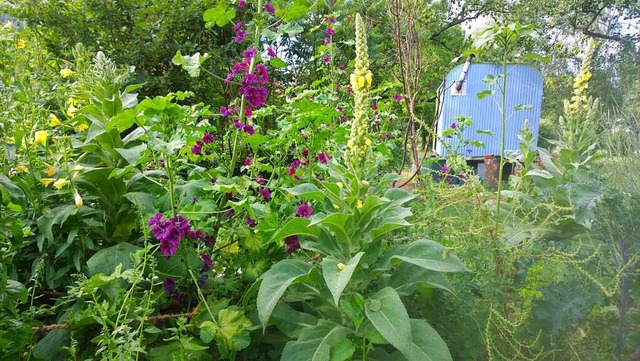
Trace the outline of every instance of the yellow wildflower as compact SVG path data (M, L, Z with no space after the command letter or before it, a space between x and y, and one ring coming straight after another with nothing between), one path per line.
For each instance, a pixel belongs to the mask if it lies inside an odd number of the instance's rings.
M26 47L26 42L24 40L20 39L19 39L15 41L15 45L17 49L22 49Z
M343 263L339 263L338 262L337 267L340 271L344 269L347 266Z
M54 178L44 178L40 179L40 181L45 187L49 186L50 184L56 181Z
M82 198L77 191L74 194L74 201L77 208L79 208L83 206L83 200Z
M50 177L54 175L55 175L56 171L54 167L48 164L45 164L45 171L46 175Z
M360 76L359 78L358 76L358 84L359 88L363 88L365 85L365 81L366 81L365 77Z
M23 165L19 165L15 167L15 170L22 173L28 173L29 171L27 166Z
M340 189L344 188L344 184L341 182L337 182L336 184Z
M368 85L370 87L372 83L372 73L369 71L368 71L365 77Z
M72 170L73 174L73 178L77 177L78 174L82 172L82 171L86 168L82 166L78 164L79 165L75 165Z
M67 68L65 68L60 70L60 74L63 78L67 78L75 74L73 71Z
M50 123L48 124L52 127L54 127L58 126L62 124L58 117L55 114L51 113L49 114L50 118Z
M365 141L365 145L367 146L371 146L372 143L370 139L366 139Z
M80 103L80 100L76 99L72 97L71 97L67 99L67 104L72 105L76 105Z
M363 203L362 200L358 200L357 203L357 208L361 208L363 207Z
M15 144L15 138L13 137L7 137L6 140L7 143L10 144Z
M54 187L59 190L63 188L63 187L69 183L69 181L65 178L61 178L57 180L56 180L53 184Z
M46 146L48 133L47 131L37 131L35 134L35 138L34 142L35 144L39 143L43 145L44 146Z
M338 205L334 204L333 205L333 206L335 210L339 210L340 207Z
M73 105L70 105L67 110L66 112L67 116L71 117L75 116L75 112L76 113L80 110Z
M89 128L89 127L86 123L82 123L75 127L74 126L74 130L78 131L76 132L81 132Z

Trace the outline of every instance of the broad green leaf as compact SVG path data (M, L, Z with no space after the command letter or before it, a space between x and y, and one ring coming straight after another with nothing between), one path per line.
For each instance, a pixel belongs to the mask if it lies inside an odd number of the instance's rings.
M309 361L331 361L331 350L342 342L349 334L350 330L344 327L325 320L319 320L317 325L311 328L306 328L301 334L297 341L291 341L287 343L282 353L281 361L298 361L302 360Z
M57 225L62 226L67 220L71 216L77 214L78 208L73 205L65 205L50 209L45 209L42 216L38 218L37 222L38 228L45 236L49 241L54 241L53 230L53 225Z
M147 144L140 144L140 145L125 149L123 148L114 148L130 165L136 165L138 160L141 158L142 154L147 148Z
M222 27L226 25L232 21L236 17L236 12L233 7L229 7L229 4L225 1L219 1L215 8L209 9L205 11L203 15L203 19L206 23L205 28L210 28L214 26Z
M546 179L552 179L553 175L546 170L540 169L533 169L526 171L523 175L523 176L528 177L540 177Z
M359 252L350 260L344 265L342 271L338 266L342 261L332 257L327 257L322 260L322 272L326 283L333 297L334 304L338 306L340 297L346 286L350 280L361 258L364 254L364 252Z
M324 193L316 186L309 183L305 183L292 188L285 188L286 191L295 196L298 196L307 199L321 201L325 199Z
M309 219L300 217L293 217L286 222L278 231L273 234L268 243L288 237L294 235L307 235L315 237L320 233L316 227L309 227L310 221Z
M37 360L52 361L60 361L67 360L68 352L62 348L70 346L71 339L69 331L65 329L53 329L32 348L33 355Z
M492 90L485 90L477 93L477 98L481 100L488 96L493 95L494 91Z
M304 31L304 28L296 22L289 22L284 25L279 27L279 30L287 34L291 37L295 37L298 34Z
M451 361L453 360L447 346L435 329L432 328L425 320L417 319L411 319L410 321L413 340L413 343L410 351L405 355L409 361Z
M401 263L393 272L389 280L389 286L393 287L400 295L405 296L411 295L415 292L419 285L427 285L435 288L439 288L447 291L452 292L452 285L444 274L436 271L430 270L408 263Z
M193 55L182 55L180 51L178 50L175 55L172 59L172 63L180 66L185 70L186 70L191 77L198 77L200 74L200 66L211 56L206 53L201 56L199 52L197 52Z
M516 111L525 110L529 110L533 109L533 105L529 104L519 104L513 109Z
M122 271L132 268L132 266L129 255L141 249L139 246L136 246L129 243L120 243L120 244L110 247L101 250L92 256L87 262L87 267L90 275L94 275L100 273L107 275L111 275L119 264L122 264Z
M312 269L310 265L303 261L291 259L287 259L279 262L261 276L262 283L258 292L257 303L257 308L259 317L264 329L267 325L274 308L286 290L290 285L309 274Z
M383 220L383 222L376 228L371 231L371 235L374 240L385 234L400 228L409 226L412 224L402 218L396 217L391 217Z
M0 174L0 186L6 189L10 198L10 200L25 207L27 204L27 200L25 194L22 189L17 186L4 174Z
M482 80L484 83L490 86L492 86L496 83L497 79L494 75L488 74Z
M365 304L365 300L360 294L356 293L352 293L342 298L340 302L340 307L343 312L353 321L356 328L359 328L363 321L365 317L364 308Z
M424 239L415 241L408 245L401 254L395 254L390 257L393 262L401 261L413 264L426 269L442 272L465 272L470 270L462 263L458 257L452 254L442 245L436 242L429 240Z
M317 324L318 320L317 318L307 313L297 311L286 304L277 304L272 313L271 318L273 323L282 333L291 338L298 338L301 332L306 328L313 327Z
M287 66L287 63L281 59L277 57L273 57L269 60L269 64L275 68L283 68Z
M294 0L292 4L291 3L283 10L277 11L276 16L281 17L284 22L289 22L293 20L297 20L301 18L307 14L309 10L307 0Z
M331 349L331 356L330 361L342 361L351 360L353 355L355 351L355 346L352 341L347 338L345 338L341 341Z
M481 134L486 135L493 136L493 132L490 130L484 130L478 129L480 130L476 130L477 135L478 134Z
M411 351L412 347L412 338L410 320L404 305L401 300L397 292L392 287L386 287L375 294L366 302L365 311L367 317L376 329L388 342L405 355Z

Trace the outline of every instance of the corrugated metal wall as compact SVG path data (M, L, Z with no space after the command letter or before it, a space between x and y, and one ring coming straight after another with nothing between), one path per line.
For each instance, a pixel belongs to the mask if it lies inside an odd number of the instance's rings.
M463 132L462 139L482 141L486 147L480 148L462 144L458 146L456 138L442 140L468 157L477 157L485 155L499 155L501 138L501 117L500 112L501 94L497 85L490 87L481 80L490 74L496 77L503 71L500 64L472 63L470 67L461 92L456 92L454 84L459 78L463 65L457 66L448 73L443 85L444 91L441 96L441 112L437 127L438 138L442 139L442 131L452 125L456 116L472 116L472 125ZM543 85L543 80L539 71L531 66L522 64L508 64L507 69L506 113L507 119L505 150L514 150L519 148L518 134L527 119L537 144L540 119ZM479 100L476 94L489 89L494 90L494 94ZM440 155L446 154L446 149L439 140L436 144L435 152ZM515 111L515 107L522 104L532 105L532 109ZM478 134L476 130L490 130L494 136Z

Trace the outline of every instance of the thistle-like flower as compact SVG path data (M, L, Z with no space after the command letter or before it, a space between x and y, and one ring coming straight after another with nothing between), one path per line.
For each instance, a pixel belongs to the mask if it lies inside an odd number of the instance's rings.
M354 96L354 116L349 139L347 145L346 158L351 160L356 164L360 164L366 157L368 148L371 144L371 140L367 138L369 118L368 113L369 109L368 92L372 82L372 74L369 68L369 63L367 51L367 39L364 24L360 14L356 14L356 20L355 24L356 32L356 59L354 72L350 78Z

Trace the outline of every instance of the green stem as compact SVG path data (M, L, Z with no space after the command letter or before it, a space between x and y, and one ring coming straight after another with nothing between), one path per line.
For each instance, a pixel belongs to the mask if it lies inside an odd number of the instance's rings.
M501 135L499 171L497 189L497 200L496 223L496 231L497 233L500 223L501 195L504 165L505 163L504 158L506 138L506 121L505 114L506 103L507 69L507 60L504 56L502 67L502 78L501 101Z
M172 166L172 158L169 154L166 158L166 169L168 180L168 187L170 202L171 212L173 217L177 216L177 212L175 203L174 176Z

